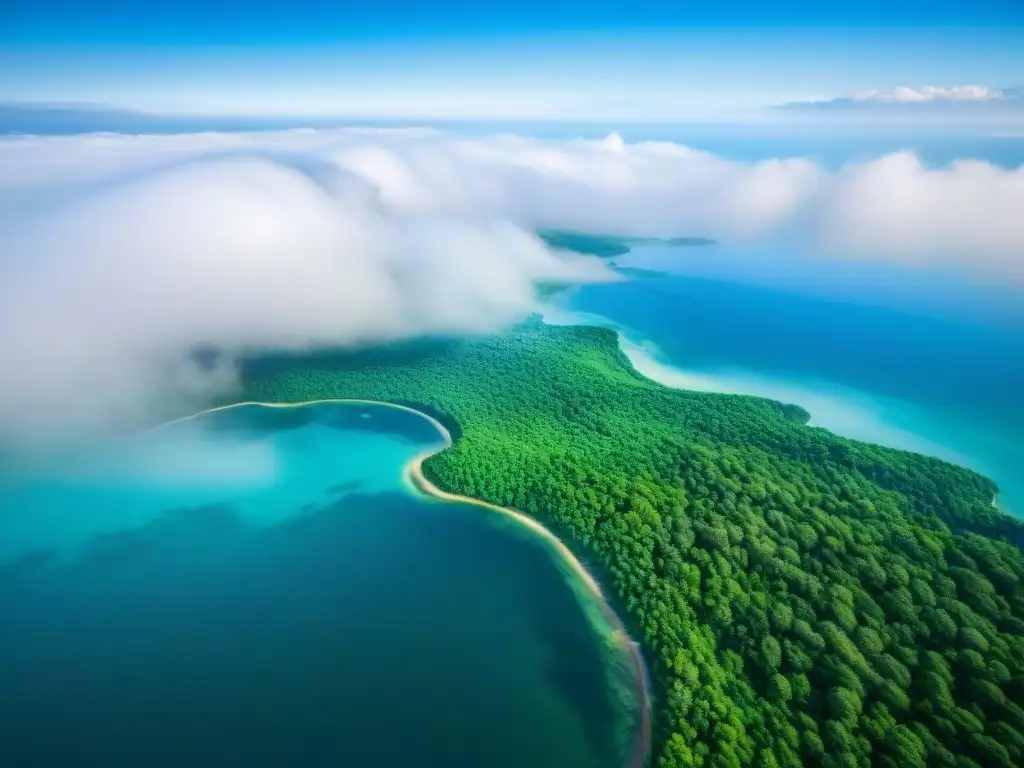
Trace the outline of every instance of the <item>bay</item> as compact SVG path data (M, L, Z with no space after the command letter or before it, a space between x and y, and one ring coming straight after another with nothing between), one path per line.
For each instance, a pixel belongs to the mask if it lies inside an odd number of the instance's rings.
M427 420L397 409L362 405L318 405L283 409L249 406L209 414L140 435L83 447L5 481L0 504L0 764L25 766L338 765L411 766L621 766L627 753L606 640L581 594L544 542L496 514L467 505L424 499L402 485L401 467L414 455L440 446L440 437Z

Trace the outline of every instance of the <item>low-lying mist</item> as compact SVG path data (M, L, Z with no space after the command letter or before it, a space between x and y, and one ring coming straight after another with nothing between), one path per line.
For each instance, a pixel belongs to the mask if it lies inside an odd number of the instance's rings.
M432 334L482 333L494 330L534 310L538 283L613 280L617 276L600 260L549 250L532 232L541 227L630 235L700 235L727 241L799 236L814 244L824 258L896 259L968 272L976 279L1010 282L1024 279L1024 170L1006 171L975 161L928 170L910 153L898 153L829 173L805 158L739 163L663 141L627 145L614 133L602 142L537 140L512 135L468 139L426 131L341 130L163 136L16 137L0 140L0 436L41 441L146 423L231 393L237 383L234 359L248 351L365 344ZM219 350L215 365L197 365L196 347Z

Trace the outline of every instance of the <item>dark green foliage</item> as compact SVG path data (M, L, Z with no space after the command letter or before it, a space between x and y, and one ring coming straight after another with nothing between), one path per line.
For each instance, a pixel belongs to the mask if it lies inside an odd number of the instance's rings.
M1021 526L993 509L994 484L970 471L926 457L849 441L792 421L792 410L764 399L673 391L642 378L627 364L611 331L590 327L552 328L534 322L499 338L417 344L355 354L258 361L247 370L247 399L293 401L338 397L361 397L421 404L463 429L455 445L427 461L424 471L443 488L525 510L551 527L598 569L619 599L636 638L642 641L655 684L655 753L660 766L1019 766L1024 745L1024 559L1018 547L999 538L1021 541Z
M538 230L536 234L552 248L572 251L581 254L597 256L603 258L609 258L629 253L631 249L625 242L623 238L558 230Z
M607 258L624 255L630 252L631 246L650 245L661 245L675 248L704 247L717 244L715 240L702 237L673 237L669 238L631 237L589 234L571 231L542 229L535 233L551 248L573 251L577 253ZM641 272L647 272L649 277L665 274L648 270L637 270Z

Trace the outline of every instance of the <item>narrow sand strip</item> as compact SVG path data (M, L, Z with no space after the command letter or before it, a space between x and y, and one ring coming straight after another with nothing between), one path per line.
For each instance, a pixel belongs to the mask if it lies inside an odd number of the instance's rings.
M484 508L511 517L551 544L565 563L569 565L574 572L594 595L601 600L605 599L599 584L563 542L549 530L533 518L513 508L499 506L476 498L450 493L439 488L426 478L422 471L422 462L439 451L432 449L413 458L405 467L405 477L414 489L440 499L468 504Z
M422 463L439 450L425 452L415 457L405 466L406 479L414 489L439 499L478 506L510 517L548 542L598 600L604 619L610 627L615 641L629 653L637 688L635 694L641 706L640 719L637 736L634 740L634 749L627 763L627 768L641 768L645 767L650 747L651 711L646 672L639 644L630 638L623 624L604 596L599 584L563 541L532 517L514 508L504 507L471 497L450 493L442 490L427 479L422 472Z
M291 408L327 404L359 404L393 408L413 414L430 422L443 437L443 446L426 451L414 457L403 467L403 478L412 489L440 499L482 507L511 517L550 543L558 553L594 595L603 601L604 596L599 584L570 550L559 538L533 518L518 510L493 504L482 500L441 490L423 475L422 464L429 457L451 446L453 442L449 430L436 419L423 412L410 407L384 401L338 398L296 402L266 402L248 401L219 406L165 422L159 426L167 426L192 420L207 414L244 407Z

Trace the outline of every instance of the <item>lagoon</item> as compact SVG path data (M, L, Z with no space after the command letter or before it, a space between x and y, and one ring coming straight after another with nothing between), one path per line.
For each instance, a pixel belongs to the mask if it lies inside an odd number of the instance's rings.
M619 668L585 595L543 541L502 516L469 505L424 499L403 486L401 469L413 456L442 445L434 426L416 415L383 406L326 404L283 409L248 406L208 414L132 437L106 440L7 476L0 499L0 765L225 765L622 766L629 748Z

